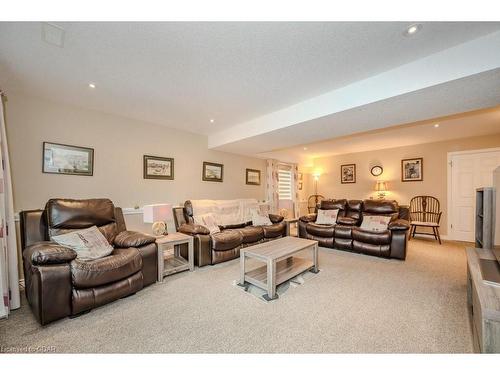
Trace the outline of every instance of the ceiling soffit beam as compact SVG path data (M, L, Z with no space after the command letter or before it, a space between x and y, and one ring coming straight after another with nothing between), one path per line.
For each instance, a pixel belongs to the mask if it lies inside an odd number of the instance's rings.
M494 69L500 67L500 49L493 46L500 46L500 31L485 36L436 53L407 64L296 104L237 125L209 136L208 140L209 148L216 148L224 145L284 128L329 115L401 95Z

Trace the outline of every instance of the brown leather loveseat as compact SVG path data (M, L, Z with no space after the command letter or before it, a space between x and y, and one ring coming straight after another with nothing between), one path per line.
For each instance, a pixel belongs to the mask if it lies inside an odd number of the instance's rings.
M408 207L400 207L396 201L382 200L364 200L331 199L323 200L318 207L323 210L338 209L337 224L331 225L315 224L317 214L310 214L301 217L299 221L299 236L305 238L319 241L320 246L378 256L405 260L406 254L409 225L408 219L409 215ZM391 217L387 230L378 232L365 230L360 228L364 215L376 216L381 215Z
M21 211L20 216L21 234L26 296L34 314L39 322L43 325L61 318L78 315L96 307L135 293L144 287L155 282L157 275L157 246L154 237L137 232L127 231L121 209L115 207L109 199L74 200L70 199L50 199L43 210ZM98 259L81 261L74 250L49 241L52 236L90 227L96 225L114 249L111 255Z
M213 265L240 257L240 248L263 242L283 237L286 233L286 225L283 217L279 215L269 214L269 218L273 224L265 226L252 226L251 222L223 226L219 225L221 232L212 234L206 227L194 224L192 202L188 200L183 207L178 207L174 208L174 215L177 231L190 235L194 237L194 244L195 264L200 267L207 265Z

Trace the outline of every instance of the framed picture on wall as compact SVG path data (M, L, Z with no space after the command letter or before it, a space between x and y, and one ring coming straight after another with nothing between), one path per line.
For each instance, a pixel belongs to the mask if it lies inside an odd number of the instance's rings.
M356 164L349 164L345 165L341 165L341 183L344 184L351 183L355 183L356 181Z
M203 162L203 166L202 179L203 181L218 182L223 182L223 166L222 164L207 162Z
M412 159L403 159L401 162L401 178L402 182L423 181L423 158L414 158Z
M159 179L174 180L174 159L172 158L161 157L148 155L143 155L143 179Z
M247 168L246 171L246 184L249 185L260 185L261 183L261 172L260 170L250 169Z
M94 149L85 147L76 146L47 142L43 142L43 152L42 159L43 159L42 172L44 173L89 176L93 176Z

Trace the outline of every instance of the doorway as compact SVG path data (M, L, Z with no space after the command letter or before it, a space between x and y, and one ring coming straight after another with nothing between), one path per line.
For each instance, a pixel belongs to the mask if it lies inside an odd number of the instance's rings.
M448 153L448 238L451 240L474 242L475 219L475 192L477 188L491 186L493 185L493 172L500 164L500 148L488 149Z

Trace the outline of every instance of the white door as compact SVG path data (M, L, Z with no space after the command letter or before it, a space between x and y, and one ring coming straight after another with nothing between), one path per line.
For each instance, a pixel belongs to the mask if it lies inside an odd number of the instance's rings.
M500 151L489 151L485 150L484 152L479 151L474 153L452 154L451 159L451 183L450 209L449 238L455 240L473 242L474 238L475 204L475 190L480 187L493 186L493 170L500 165Z

